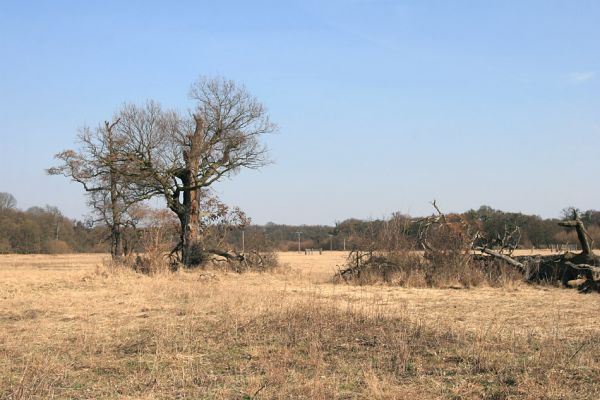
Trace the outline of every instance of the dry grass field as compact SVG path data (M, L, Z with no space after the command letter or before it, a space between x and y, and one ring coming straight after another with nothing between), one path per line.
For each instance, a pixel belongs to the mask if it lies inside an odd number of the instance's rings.
M288 266L274 273L239 275L215 271L181 272L150 277L110 268L104 255L35 256L0 256L0 398L141 399L204 398L217 399L404 399L600 399L600 295L582 295L573 290L515 284L502 288L478 288L466 290L334 285L329 282L336 265L344 263L344 252L325 253L321 256L282 252L279 259Z

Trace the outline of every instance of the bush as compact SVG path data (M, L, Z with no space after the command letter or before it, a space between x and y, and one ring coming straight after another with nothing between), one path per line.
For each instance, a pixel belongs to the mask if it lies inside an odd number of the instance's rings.
M141 273L148 275L153 275L167 272L171 269L164 254L153 253L151 254L137 255L132 263L130 258L126 259L127 264L136 272Z
M0 254L7 254L12 252L12 248L8 239L6 238L0 238Z
M264 272L273 270L279 266L278 256L275 252L271 251L265 251L261 252L253 251L244 255L244 261L242 264L240 272L247 271L251 271Z
M71 253L73 252L70 246L65 241L59 240L50 240L46 245L46 252L49 254L62 254Z

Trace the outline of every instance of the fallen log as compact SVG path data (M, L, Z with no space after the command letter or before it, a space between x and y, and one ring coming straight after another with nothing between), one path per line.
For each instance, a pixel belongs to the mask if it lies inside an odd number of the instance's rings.
M577 270L588 271L598 273L600 273L600 267L595 266L587 264L575 264L569 261L564 261L564 264L568 266Z
M206 249L205 252L209 254L217 255L223 257L229 261L244 261L245 257L241 254L236 253L218 249Z
M519 269L524 272L526 272L527 268L524 264L506 255L489 249L484 247L475 247L474 249L481 252L502 260Z

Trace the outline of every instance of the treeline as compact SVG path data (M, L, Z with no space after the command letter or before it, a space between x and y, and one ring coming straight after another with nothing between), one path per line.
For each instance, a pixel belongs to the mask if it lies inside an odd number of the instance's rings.
M26 210L17 210L15 198L6 193L0 193L0 253L34 254L39 253L51 254L75 252L108 252L110 248L110 229L106 227L67 218L55 206L33 207ZM227 246L238 251L250 248L273 248L280 251L295 251L299 249L348 250L362 246L371 238L376 238L391 218L395 220L395 226L402 226L407 238L416 237L419 229L418 218L395 213L390 219L365 220L348 219L332 226L322 225L303 225L299 226L269 223L262 225L250 225L243 229L232 229L227 236ZM505 212L484 205L478 209L465 212L460 217L488 238L500 237L509 230L520 227L520 248L545 248L555 245L578 244L576 233L558 226L559 219L544 219L539 216ZM148 230L149 225L141 224L137 229L129 228L123 233L127 251L144 251L144 241L140 240ZM590 210L579 213L595 243L600 243L600 211ZM166 240L174 243L165 243L166 247L176 244L176 234ZM156 229L156 221L151 228Z
M254 235L260 236L267 240L280 251L294 251L299 249L348 250L361 246L371 238L375 239L391 218L397 221L396 226L403 226L406 237L411 238L417 237L419 229L418 218L396 213L389 219L363 220L357 219L348 219L331 226L318 225L314 226L297 226L269 223L263 226L254 225L245 229L246 240ZM473 228L480 231L482 235L489 239L503 236L507 232L519 227L520 233L520 248L546 248L558 245L574 245L579 242L574 231L563 228L558 225L559 219L544 219L539 216L508 212L494 209L488 206L482 206L476 210L470 210L459 215ZM600 211L588 210L579 212L594 243L600 244ZM241 232L233 232L229 239L231 245L238 247L241 245ZM562 213L567 216L572 208L565 208Z
M108 252L108 247L106 240L106 229L102 227L92 227L81 222L64 217L56 207L47 206L43 207L32 207L24 211L16 209L0 209L0 253L37 254L35 253L53 254L77 252Z

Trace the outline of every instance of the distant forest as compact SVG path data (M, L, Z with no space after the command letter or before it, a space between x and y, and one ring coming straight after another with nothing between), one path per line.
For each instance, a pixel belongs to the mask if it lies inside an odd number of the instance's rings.
M37 254L35 253L54 254L76 252L110 252L110 232L107 227L88 221L73 220L65 217L59 209L51 206L37 207L21 210L17 208L16 200L9 193L0 193L0 253ZM375 236L387 221L383 219L373 220L347 219L332 226L322 225L303 225L299 226L280 224L270 222L264 225L251 225L244 228L244 242L247 247L257 243L281 251L295 251L299 249L350 250L358 246L371 235ZM503 234L506 230L519 226L521 233L520 248L545 248L558 245L573 245L578 243L575 232L563 228L558 225L559 219L544 219L539 216L500 211L487 206L482 206L476 210L470 210L460 215L466 220L477 225L487 237L495 237ZM600 243L600 210L581 211L581 217L595 243ZM129 251L143 251L143 244L139 239L147 228L142 226L128 228L125 232L125 243ZM226 240L229 248L242 251L242 230L232 228ZM394 214L391 218L405 220L405 232L407 236L416 235L417 226L413 223L417 218L401 214ZM177 237L174 231L171 241L176 244Z

